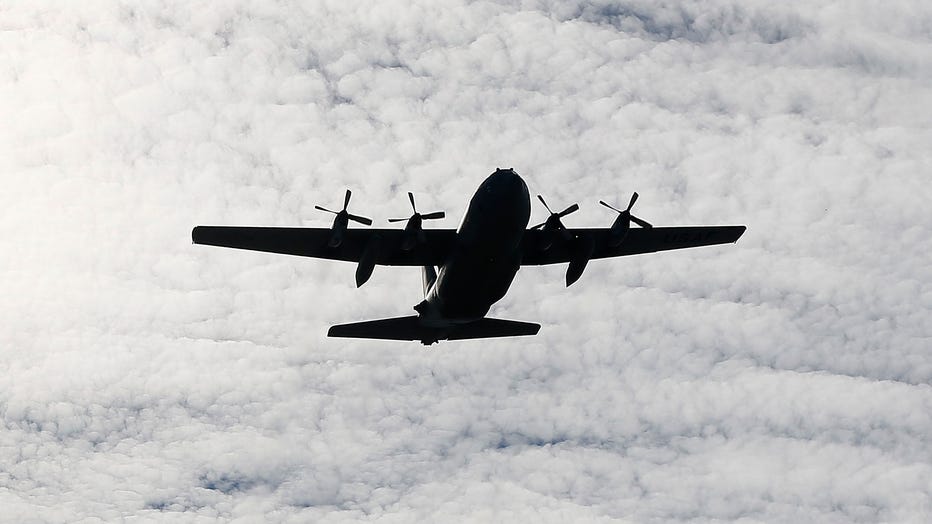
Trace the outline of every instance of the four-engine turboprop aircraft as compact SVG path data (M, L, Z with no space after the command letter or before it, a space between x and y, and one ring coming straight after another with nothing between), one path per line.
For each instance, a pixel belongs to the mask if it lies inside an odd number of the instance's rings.
M634 193L627 208L621 211L600 200L601 204L618 213L611 228L565 228L560 219L578 210L577 203L556 214L538 194L538 198L550 214L546 221L527 230L531 204L527 185L513 169L498 169L479 186L458 229L423 229L422 221L444 217L444 212L418 213L412 193L408 194L414 213L410 218L389 221L407 221L404 229L348 229L349 220L370 226L371 219L347 213L351 193L347 189L343 209L338 212L317 206L322 210L336 215L331 228L302 228L197 226L192 231L193 243L355 262L357 288L368 280L376 265L422 267L424 300L414 306L417 315L331 326L327 334L332 337L414 340L427 344L447 340L534 335L539 331L539 324L486 318L489 308L504 296L521 266L567 263L566 286L578 281L589 260L651 252L737 242L746 226L655 227L630 213L638 195ZM631 228L631 221L642 227Z

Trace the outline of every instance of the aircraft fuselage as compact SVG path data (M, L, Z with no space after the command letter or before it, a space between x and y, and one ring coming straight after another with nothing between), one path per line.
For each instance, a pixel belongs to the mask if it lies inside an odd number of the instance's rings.
M499 169L484 181L473 196L461 225L458 230L454 248L438 274L424 301L416 307L424 324L440 326L470 322L485 316L492 305L506 294L521 264L521 242L530 217L530 199L527 186L520 176L512 170Z

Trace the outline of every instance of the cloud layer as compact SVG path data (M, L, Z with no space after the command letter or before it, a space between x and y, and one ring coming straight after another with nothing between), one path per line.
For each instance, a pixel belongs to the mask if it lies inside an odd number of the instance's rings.
M0 180L0 316L0 506L11 521L152 519L274 521L819 521L926 521L932 511L932 355L932 222L929 217L932 128L932 10L922 2L646 2L243 2L38 3L0 7ZM419 205L448 212L437 227L456 227L477 184L496 167L513 167L556 207L580 201L572 226L607 226L613 218L596 201L624 202L636 189L639 215L656 224L748 224L738 245L593 262L580 282L564 290L561 267L523 269L493 316L542 322L541 335L525 339L417 345L326 339L327 325L404 314L421 298L417 271L378 267L370 283L356 291L352 265L193 246L188 235L193 224L329 225L313 205L335 206L347 186L354 190L353 210L379 219L408 211L404 191L416 191Z

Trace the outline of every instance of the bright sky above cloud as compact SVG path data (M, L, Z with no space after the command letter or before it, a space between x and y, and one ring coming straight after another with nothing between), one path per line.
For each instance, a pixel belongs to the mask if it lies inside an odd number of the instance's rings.
M593 2L121 2L16 2L0 7L0 461L0 521L68 521L130 517L192 521L668 522L725 520L811 522L926 522L932 514L932 147L932 7L926 2L603 1ZM409 314L422 295L418 270L382 267L357 291L350 264L194 246L189 233L194 224L328 226L331 218L313 206L339 207L345 187L355 191L351 208L385 228L384 218L408 214L407 190L417 194L419 208L448 214L428 227L456 227L476 186L497 167L512 167L555 208L581 203L569 226L608 226L615 217L598 200L624 206L633 191L641 193L635 213L656 225L746 224L749 230L737 244L592 262L580 282L565 290L562 267L525 268L491 315L543 323L538 337L419 345L325 338L331 324ZM532 224L546 217L535 201Z

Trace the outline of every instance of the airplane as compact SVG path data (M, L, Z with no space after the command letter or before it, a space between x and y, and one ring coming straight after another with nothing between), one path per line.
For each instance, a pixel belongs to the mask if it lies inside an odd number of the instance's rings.
M337 325L329 327L328 337L418 341L428 346L438 341L537 335L540 324L485 317L493 304L504 297L520 267L568 263L565 279L567 287L579 280L590 260L652 252L737 242L746 229L746 225L722 226L655 227L630 213L639 195L634 193L625 209L619 209L603 201L599 203L617 214L610 228L566 228L561 219L580 209L577 203L555 213L540 194L538 198L550 214L544 222L527 229L532 205L527 185L513 169L498 169L483 181L471 199L459 229L423 229L423 221L444 218L444 211L422 214L417 210L413 193L407 193L414 214L390 222L406 222L403 229L349 229L349 221L371 226L373 220L347 212L352 192L347 189L342 210L335 211L319 206L315 208L335 215L331 228L196 226L192 232L193 243L207 245L354 262L357 288L370 279L376 265L421 267L424 299L414 306L415 315Z

